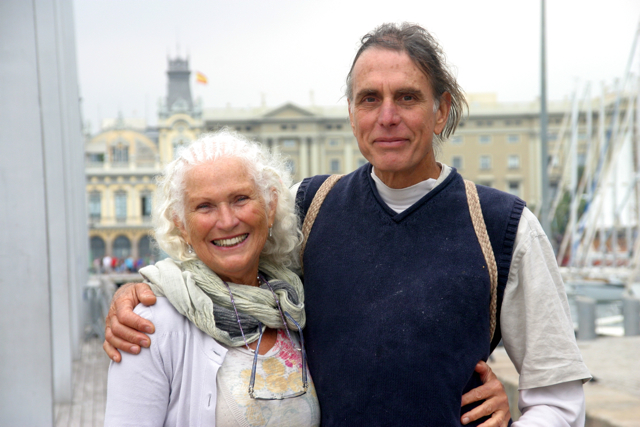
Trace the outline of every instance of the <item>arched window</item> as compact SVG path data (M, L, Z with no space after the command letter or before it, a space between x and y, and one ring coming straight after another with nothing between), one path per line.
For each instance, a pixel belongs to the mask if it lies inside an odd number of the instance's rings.
M153 263L161 259L166 258L166 254L162 255L160 254L162 253L157 244L150 236L146 235L139 240L138 245L138 249L139 257L142 258L146 265L148 263Z
M152 256L152 252L151 239L149 236L145 235L139 240L138 245L138 252L140 257L144 259L145 258L149 258Z
M105 255L105 242L101 237L97 236L92 236L90 239L90 259L102 259Z
M116 257L121 259L126 258L131 254L131 244L130 239L123 235L119 235L114 241L113 246L113 255Z

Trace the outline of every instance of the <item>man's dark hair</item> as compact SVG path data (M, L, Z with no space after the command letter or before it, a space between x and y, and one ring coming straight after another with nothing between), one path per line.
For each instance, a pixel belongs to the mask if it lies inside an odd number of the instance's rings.
M436 137L436 142L440 143L454 132L464 112L468 106L462 90L459 86L456 79L447 66L445 56L439 44L428 31L418 25L405 22L400 24L390 23L383 24L361 38L361 45L354 59L346 80L346 96L353 103L353 69L358 59L363 52L372 48L382 48L406 53L428 78L437 106L443 93L448 92L451 96L451 108L447 123L441 134Z

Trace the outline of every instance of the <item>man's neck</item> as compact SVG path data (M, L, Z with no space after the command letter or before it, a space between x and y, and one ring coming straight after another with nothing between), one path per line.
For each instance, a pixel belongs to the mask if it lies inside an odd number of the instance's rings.
M431 178L437 180L441 173L441 165L435 161L431 164L429 164L427 168L422 168L409 171L394 172L382 171L374 167L373 170L376 176L388 187L394 189L400 189L409 187Z

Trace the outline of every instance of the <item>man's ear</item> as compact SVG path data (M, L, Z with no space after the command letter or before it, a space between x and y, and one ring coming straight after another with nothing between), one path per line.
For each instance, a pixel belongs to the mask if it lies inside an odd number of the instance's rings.
M438 109L436 112L436 121L434 131L435 134L440 135L444 129L447 123L451 108L451 102L452 98L450 92L445 92L441 95Z
M349 119L353 134L354 134L355 137L355 130L353 117L352 110L351 100L347 99L348 103L348 111Z

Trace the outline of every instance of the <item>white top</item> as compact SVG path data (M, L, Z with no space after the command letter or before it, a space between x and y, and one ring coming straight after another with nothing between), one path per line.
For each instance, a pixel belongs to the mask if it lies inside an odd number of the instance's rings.
M166 298L158 297L155 305L147 307L141 304L134 309L135 313L153 322L156 328L150 348L142 348L140 354L134 355L123 352L121 363L111 363L109 368L105 420L104 427L143 426L215 426L217 392L216 377L227 353L227 349L200 330L186 318L176 311Z
M308 391L302 396L280 400L263 400L251 399L248 393L248 387L254 355L244 347L228 347L228 353L217 377L218 387L218 398L216 412L216 422L218 426L233 427L274 426L289 425L303 427L316 427L320 425L320 410L314 386L308 371ZM264 355L258 355L254 389L257 397L272 394L292 394L303 390L301 367L302 363L301 352L292 347L291 342L283 330L278 330L276 344ZM292 338L299 348L299 341L292 331Z
M156 327L150 348L143 348L138 356L124 353L121 363L111 363L109 370L105 426L240 426L244 427L273 425L318 426L320 422L319 406L312 380L308 375L309 388L306 394L295 398L279 400L252 400L247 393L253 357L245 348L227 348L200 330L176 310L166 298L158 297L155 305L149 307L139 304L133 311L154 323ZM264 355L259 355L255 387L256 392L269 391L275 393L286 393L302 389L300 352L295 350L282 331L278 331L277 343Z
M555 426L584 426L585 408L582 383L591 377L583 361L575 337L564 287L552 248L538 220L529 209L525 208L518 226L510 270L501 308L500 325L505 349L520 375L519 390L519 406L524 415L512 426L519 427L544 425ZM374 181L382 199L398 213L404 211L392 207L403 206L402 190L392 189L374 177ZM452 168L442 164L441 174L431 189L440 184L450 173ZM408 207L427 194L429 190L416 199L416 195L411 195L413 202Z

